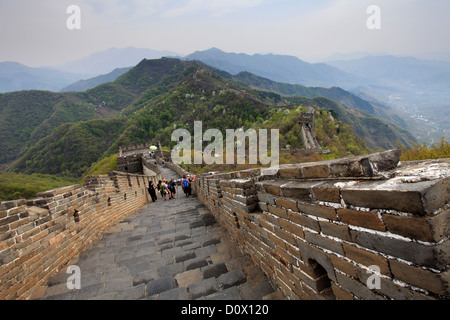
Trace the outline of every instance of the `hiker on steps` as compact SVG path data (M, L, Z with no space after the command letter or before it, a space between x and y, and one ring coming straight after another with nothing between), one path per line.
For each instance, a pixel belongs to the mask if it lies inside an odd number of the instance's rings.
M149 193L151 197L153 202L155 202L157 200L155 187L152 181L150 181L148 186L147 188Z
M182 184L183 191L187 198L191 193L191 184L189 180L186 176L187 175L183 175Z

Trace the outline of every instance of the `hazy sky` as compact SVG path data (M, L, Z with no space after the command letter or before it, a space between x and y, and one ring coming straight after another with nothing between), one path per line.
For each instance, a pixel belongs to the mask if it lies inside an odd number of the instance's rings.
M316 61L338 52L346 53L358 51L383 52L400 55L419 55L432 52L450 53L450 0L266 0L20 0L0 0L0 61L17 61L30 66L55 65L80 58L113 47L122 48L131 46L159 50L169 50L183 55L213 47L229 52L289 54L307 61ZM70 15L66 12L69 5L77 5L81 10L81 30L69 30L65 24ZM381 30L369 30L366 23L370 15L367 11L368 5L377 5L381 10Z

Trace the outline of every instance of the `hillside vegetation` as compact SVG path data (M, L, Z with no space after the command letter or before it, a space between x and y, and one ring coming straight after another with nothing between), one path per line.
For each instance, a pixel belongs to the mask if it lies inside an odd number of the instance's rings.
M250 127L257 130L262 129L269 130L275 128L279 129L280 142L279 142L280 148L286 150L280 154L280 164L284 164L327 160L356 155L362 155L370 153L372 151L360 137L353 133L349 126L334 118L331 113L317 107L315 111L314 132L318 141L322 148L331 151L325 154L309 153L294 151L305 147L304 142L302 138L300 125L297 123L300 113L306 111L306 106L290 106L281 108L269 108L268 113L268 118L264 120L260 118ZM242 170L257 167L261 167L261 164L252 165L248 164L248 147L246 150L247 164L218 164L208 165L204 163L200 165L189 164L191 165L181 164L185 169L193 173L198 174L215 171L226 172ZM224 148L223 153L226 160L226 141L224 141ZM268 148L270 151L270 142ZM293 150L292 154L289 150Z
M332 152L331 156L346 156L365 152L395 148L400 143L408 147L411 143L411 135L401 128L362 111L365 106L354 99L350 109L329 98L315 97L288 96L255 87L235 79L231 75L195 61L183 61L176 59L163 58L156 60L145 60L113 82L106 83L84 92L70 93L55 93L35 91L13 93L0 95L1 124L0 128L1 148L6 151L0 159L0 164L12 163L11 170L22 173L41 173L67 176L79 179L89 171L93 164L116 153L119 147L154 140L161 141L162 145L172 148L177 143L170 140L174 129L186 128L193 134L194 121L202 121L204 131L213 127L223 132L227 129L263 127L266 120L272 128L283 127L282 146L290 145L295 148L295 142L300 139L292 106L313 105L321 111L317 115L317 135L320 143ZM275 115L290 112L282 122Z
M0 201L23 199L30 199L36 197L36 193L54 189L57 188L72 185L78 183L77 179L64 177L60 177L52 175L38 174L37 173L29 175L25 174L19 174L11 172L4 172L0 171Z
M405 147L400 144L400 149L402 150L402 154L400 160L403 161L426 160L431 159L450 158L450 143L443 136L439 142L439 143L428 145L426 143L420 144L414 143L412 147Z

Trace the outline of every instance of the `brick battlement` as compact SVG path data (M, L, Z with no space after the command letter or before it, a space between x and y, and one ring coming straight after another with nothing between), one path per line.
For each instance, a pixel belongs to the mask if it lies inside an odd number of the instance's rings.
M88 176L84 185L76 185L38 193L36 199L4 202L0 203L0 299L27 299L31 297L34 290L42 285L63 266L96 239L101 238L103 233L108 227L113 226L128 215L134 213L151 199L145 187L151 179L156 183L160 176L153 177L112 172L108 175Z
M450 202L450 159L403 163L399 164L399 151L388 151L372 155L314 163L285 165L275 169L253 169L229 173L200 175L195 178L193 188L200 201L204 203L259 268L264 271L289 299L450 299L450 244L449 240ZM34 292L93 241L101 237L106 230L137 210L150 200L145 188L150 179L155 182L161 178L115 172L108 175L89 176L84 185L76 185L39 193L36 199L4 202L0 204L0 299L31 299ZM188 173L166 159L165 165L182 175ZM369 283L377 284L370 288Z
M254 169L224 174L196 176L194 188L199 198L228 230L244 251L250 254L254 262L277 284L287 297L294 299L449 299L450 270L448 266L450 259L449 225L450 217L450 159L405 163L398 166L399 153L394 151L367 156L314 163L282 166L274 170ZM369 289L367 283L375 276L380 286Z

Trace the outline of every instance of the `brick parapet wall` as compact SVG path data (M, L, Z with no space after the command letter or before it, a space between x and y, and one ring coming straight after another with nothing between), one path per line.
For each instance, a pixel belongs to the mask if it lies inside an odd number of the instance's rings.
M391 151L385 153L327 162L283 166L274 170L261 170L257 169L225 174L196 176L194 187L200 200L208 207L254 261L280 288L286 296L292 299L446 299L450 297L449 283L450 279L449 263L450 259L449 225L450 217L450 159L402 164L397 167L399 153ZM377 288L369 288L368 281L375 284Z
M150 180L156 182L161 176L153 177L113 172L108 175L89 176L84 185L76 185L39 193L36 199L4 202L0 203L0 299L26 299L30 297L35 289L45 284L47 280L78 254L89 244L96 239L100 238L107 228L116 224L126 216L135 212L150 200L146 187Z

